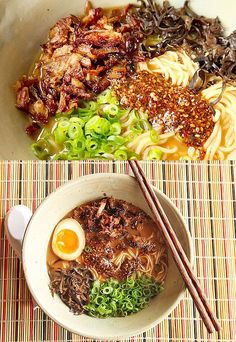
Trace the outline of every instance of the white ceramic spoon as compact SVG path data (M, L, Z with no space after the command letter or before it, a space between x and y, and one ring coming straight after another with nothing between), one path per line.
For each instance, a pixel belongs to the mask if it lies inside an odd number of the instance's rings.
M8 240L11 246L19 259L21 260L22 252L22 244L25 232L28 224L32 216L32 211L27 207L23 205L18 205L11 208L6 215L4 222L5 232ZM40 307L33 301L34 310L38 309Z

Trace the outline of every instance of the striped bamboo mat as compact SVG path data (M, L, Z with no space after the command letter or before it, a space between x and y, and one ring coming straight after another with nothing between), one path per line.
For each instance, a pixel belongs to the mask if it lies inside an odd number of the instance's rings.
M169 317L155 328L139 336L134 337L129 341L159 341L163 342L198 341L223 342L236 341L236 270L235 259L236 223L236 166L234 162L195 163L181 162L177 163L173 162L143 162L142 165L150 181L170 197L179 208L186 220L193 238L196 254L196 267L198 276L210 302L221 322L222 330L220 334L208 335L200 320L195 307L187 292L185 298ZM5 238L2 226L0 233L0 342L7 342L52 341L56 342L85 341L82 337L74 335L55 324L40 310L33 312L33 305L25 282L21 264L17 259ZM69 179L74 179L85 174L104 172L129 173L128 165L124 162L115 163L109 162L56 162L52 163L29 161L31 162L0 162L0 208L1 224L6 213L12 206L20 203L28 206L34 210L47 195Z

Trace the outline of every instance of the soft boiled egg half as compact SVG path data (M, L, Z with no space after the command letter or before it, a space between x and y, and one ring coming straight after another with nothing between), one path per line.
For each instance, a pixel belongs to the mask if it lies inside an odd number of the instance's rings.
M54 231L52 239L52 250L60 259L69 261L74 260L79 257L83 250L85 246L85 234L83 229L79 223L75 219L67 218L59 222Z

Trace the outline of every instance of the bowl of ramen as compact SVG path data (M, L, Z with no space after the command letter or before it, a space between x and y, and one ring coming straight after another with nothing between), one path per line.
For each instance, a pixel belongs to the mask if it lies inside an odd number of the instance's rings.
M23 159L35 157L41 159L134 159L193 160L236 159L236 85L236 38L234 17L235 1L227 0L227 6L222 2L193 0L189 1L119 1L120 8L112 8L112 2L107 0L79 1L74 0L59 6L56 0L25 1L23 7L19 0L3 3L3 17L0 30L2 39L0 70L2 89L0 101L1 113L1 156L7 158Z
M82 336L103 339L115 339L131 336L142 332L154 326L166 318L184 296L185 285L162 236L154 221L145 199L134 178L129 176L115 174L97 174L83 177L67 183L46 198L38 208L29 222L23 241L22 261L27 284L34 299L47 315L66 329ZM191 263L193 263L193 250L189 232L179 211L163 193L154 187L154 189Z

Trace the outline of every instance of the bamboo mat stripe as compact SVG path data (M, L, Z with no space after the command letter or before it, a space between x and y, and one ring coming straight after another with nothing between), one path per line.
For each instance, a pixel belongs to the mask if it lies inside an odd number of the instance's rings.
M223 330L218 334L209 335L206 331L191 298L187 291L184 299L172 313L158 326L138 336L125 340L127 342L149 342L153 341L168 342L178 342L182 341L191 342L236 342L236 212L236 162L187 162L142 162L142 166L150 182L165 193L181 211L186 221L192 236L196 257L196 272L209 300L219 319ZM0 165L0 291L0 342L38 342L42 341L51 342L78 342L92 341L70 333L56 324L39 309L34 311L31 297L26 285L21 264L14 254L5 237L3 226L3 222L6 212L13 206L19 204L27 205L34 211L46 196L68 180L92 173L107 172L126 174L130 172L127 162L111 162L91 161L76 162L2 161Z

